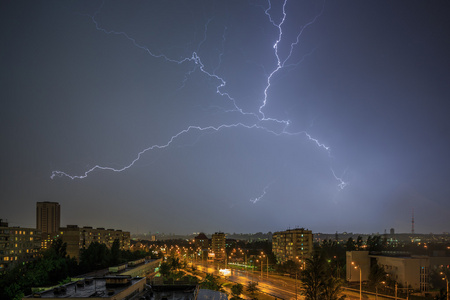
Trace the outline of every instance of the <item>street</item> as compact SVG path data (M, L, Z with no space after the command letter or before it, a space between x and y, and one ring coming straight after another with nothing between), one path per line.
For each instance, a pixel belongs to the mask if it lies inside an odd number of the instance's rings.
M268 279L265 273L261 277L261 273L235 269L231 269L231 276L227 276L227 280L247 286L249 282L256 281L258 284L259 291L277 298L293 300L298 299L304 299L299 290L300 282L297 280L297 292L296 289L296 280L286 277L286 278L276 275L270 275ZM193 263L197 269L202 272L209 273L220 276L217 264L202 262Z

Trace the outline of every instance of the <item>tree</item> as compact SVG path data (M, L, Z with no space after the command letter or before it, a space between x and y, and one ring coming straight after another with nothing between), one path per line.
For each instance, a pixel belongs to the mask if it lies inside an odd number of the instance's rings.
M213 275L213 274L208 273L205 278L203 282L199 285L201 285L201 288L217 291L223 291L223 284L219 283L218 277Z
M164 277L168 277L170 275L171 271L171 267L169 263L167 262L162 262L160 265L159 269L159 273Z
M121 256L120 243L119 239L115 239L111 247L111 250L110 265L116 265L120 263L121 261Z
M373 237L371 236L368 237L367 242L368 250L371 251L382 251L383 247L382 241L380 235L374 235Z
M243 285L238 283L231 287L232 300L236 300L239 299L241 294L242 294L243 290Z
M80 255L80 264L84 269L86 271L96 270L107 267L110 260L110 252L105 244L101 244L96 242L90 244L88 248L83 250Z
M333 269L327 262L324 255L319 255L317 252L312 258L306 260L306 267L301 274L302 286L301 291L307 300L339 300L345 298L341 295L342 289L343 281L333 275Z
M257 282L251 281L253 282L249 282L247 287L246 290L251 294L253 298L255 298L255 294L259 291L259 289L257 285Z
M378 291L378 288L381 286L382 282L386 281L386 274L384 267L377 264L373 264L370 268L370 271L368 279L369 279L369 285L373 287Z
M324 284L324 279L326 275L325 265L323 256L315 255L310 259L306 259L306 268L302 271L301 275L302 285L301 291L307 300L321 300L323 292Z
M52 257L65 258L67 255L67 243L63 243L62 239L59 238L53 241L52 242L50 248L46 251L44 253L44 257Z
M345 298L345 295L341 295L343 283L341 279L331 276L326 277L324 280L322 298L320 299L329 300L340 300Z
M349 237L346 243L346 250L348 251L352 251L356 250L356 247L355 242L352 237Z
M363 244L363 240L361 236L359 235L357 238L356 244L357 250L361 250L361 248Z
M290 274L291 276L295 276L295 275L300 269L300 265L294 261L292 260L287 260L287 261L281 264L280 269L281 272Z

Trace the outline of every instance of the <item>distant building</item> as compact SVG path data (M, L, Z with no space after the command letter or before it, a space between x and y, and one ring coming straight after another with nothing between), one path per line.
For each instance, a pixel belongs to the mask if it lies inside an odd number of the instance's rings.
M194 244L196 249L208 249L209 247L210 242L208 237L203 233L200 233L199 235L194 238Z
M37 257L40 249L41 236L39 231L33 228L9 227L7 222L3 222L0 218L0 271L8 268L16 264L30 261Z
M235 248L237 247L237 240L235 239L226 239L226 249L228 249L230 251Z
M395 234L395 230L396 229L392 228L390 230L390 235L394 235Z
M58 232L60 227L60 207L59 203L55 202L50 202L47 201L43 202L37 202L36 209L36 228L44 234L50 234Z
M120 249L125 250L130 250L130 232L124 232L121 230L99 228L85 227L81 228L76 225L68 225L64 228L60 228L59 236L65 244L67 242L67 254L72 257L79 259L80 251L82 249L87 249L91 243L97 242L105 245L110 249L115 239L118 239L120 243Z
M279 262L284 262L290 260L297 261L295 262L303 263L305 258L310 258L312 254L313 250L313 236L312 231L301 228L291 229L285 231L277 232L273 233L272 240L272 250L278 261Z
M221 232L217 232L212 235L211 244L211 249L214 254L215 261L216 260L224 260L226 256L226 237L225 233Z
M50 202L47 201L43 202L37 202L36 207L36 227L41 233L41 249L47 249L50 245L58 233L60 226L60 207L59 203L55 202Z

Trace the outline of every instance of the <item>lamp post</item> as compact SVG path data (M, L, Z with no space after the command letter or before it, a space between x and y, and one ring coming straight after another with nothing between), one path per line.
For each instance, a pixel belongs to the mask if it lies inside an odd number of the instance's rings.
M358 299L362 300L362 274L361 267L357 265L353 262L352 261L352 266L353 264L355 269L359 269L360 278L359 282L360 280L360 298Z
M261 258L261 278L263 278L263 261Z
M443 277L442 280L446 280L446 299L449 300L449 282L447 274L443 272L439 272L442 274L440 275L444 275L444 279Z

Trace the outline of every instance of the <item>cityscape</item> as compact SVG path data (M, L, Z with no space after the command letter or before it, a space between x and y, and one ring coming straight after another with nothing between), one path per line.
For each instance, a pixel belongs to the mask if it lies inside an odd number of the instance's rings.
M0 299L68 298L181 300L214 299L306 300L375 299L449 300L450 254L450 142L450 83L449 1L400 0L396 1L256 0L239 1L217 0L127 1L103 0L59 1L19 0L0 3L1 67L0 154Z
M0 219L0 266L2 299L67 298L158 299L169 293L175 298L191 298L238 299L268 299L272 297L283 299L315 299L309 294L317 293L316 299L337 299L344 296L350 299L376 299L440 299L448 296L448 277L450 273L450 233L438 234L414 234L414 217L411 221L412 233L395 233L394 227L387 232L370 235L348 233L322 234L303 228L295 228L266 233L244 234L217 232L208 235L202 232L186 236L159 234L144 234L136 235L117 229L94 228L90 226L71 225L61 226L61 206L59 202L36 202L36 226L32 228L12 226ZM321 284L316 286L307 280L311 275ZM327 288L334 289L333 295L327 295ZM17 282L17 276L27 278Z

